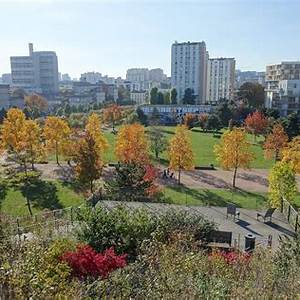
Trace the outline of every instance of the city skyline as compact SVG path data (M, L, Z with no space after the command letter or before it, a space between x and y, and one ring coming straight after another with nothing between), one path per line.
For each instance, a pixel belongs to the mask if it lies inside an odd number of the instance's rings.
M295 28L299 28L300 22L297 16L300 6L296 1L250 1L245 2L233 1L191 1L186 4L179 1L160 4L156 1L113 1L109 3L105 1L65 1L41 0L5 1L1 0L0 5L0 23L3 28L0 55L0 73L10 73L10 56L27 55L27 43L32 42L37 50L55 51L58 57L59 72L68 73L73 77L79 78L81 73L92 71L100 72L105 75L125 78L126 70L133 67L162 68L170 77L171 65L171 44L176 40L180 42L190 41L197 42L205 41L210 58L225 57L235 57L237 69L248 70L265 71L266 65L288 60L293 61L300 60L300 40L292 36Z

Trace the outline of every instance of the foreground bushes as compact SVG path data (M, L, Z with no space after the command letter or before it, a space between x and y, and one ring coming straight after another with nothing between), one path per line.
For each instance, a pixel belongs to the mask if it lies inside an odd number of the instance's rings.
M121 206L109 211L100 206L93 208L87 207L78 211L78 219L81 223L80 227L77 231L77 236L80 241L88 244L98 252L102 252L113 246L118 254L127 253L132 257L137 255L142 243L148 240L166 241L170 235L175 231L187 232L192 235L195 240L205 240L214 228L214 224L204 219L198 215L189 215L183 212L177 212L171 211L163 212L158 216L141 209L131 210Z

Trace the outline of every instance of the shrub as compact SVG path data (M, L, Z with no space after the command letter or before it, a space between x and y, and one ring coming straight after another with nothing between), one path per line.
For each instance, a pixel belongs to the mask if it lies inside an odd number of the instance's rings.
M62 255L61 260L67 263L72 269L74 277L75 276L82 279L90 276L96 278L98 277L105 278L109 275L109 273L118 268L124 267L126 264L126 255L119 256L115 254L114 249L112 248L105 250L103 254L99 254L93 249L87 245L79 245L75 252L67 252Z

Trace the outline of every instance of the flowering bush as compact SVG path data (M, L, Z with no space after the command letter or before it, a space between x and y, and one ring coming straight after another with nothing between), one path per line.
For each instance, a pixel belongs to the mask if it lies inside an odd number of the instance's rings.
M234 251L226 252L222 251L220 252L213 252L210 256L210 260L219 259L223 260L225 262L230 265L237 264L243 264L248 262L250 258L250 255L247 253L241 253Z
M75 252L67 252L62 255L61 260L69 265L72 269L73 275L79 278L85 278L89 276L96 278L100 276L102 278L106 278L109 274L109 273L118 268L124 267L126 264L126 255L116 255L112 247L104 251L103 254L97 253L94 249L87 245L79 245Z

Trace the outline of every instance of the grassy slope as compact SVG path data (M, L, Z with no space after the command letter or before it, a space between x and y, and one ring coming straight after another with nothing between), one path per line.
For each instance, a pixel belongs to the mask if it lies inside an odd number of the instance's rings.
M29 214L25 199L21 192L17 190L10 189L7 194L5 199L1 203L1 209L2 213L8 214L14 216L30 215ZM57 189L56 194L58 201L59 207L63 208L71 206L76 206L80 205L84 201L82 196L76 193L68 187L64 186L58 182L54 182ZM40 212L43 208L39 206L32 205L32 209L33 213Z

